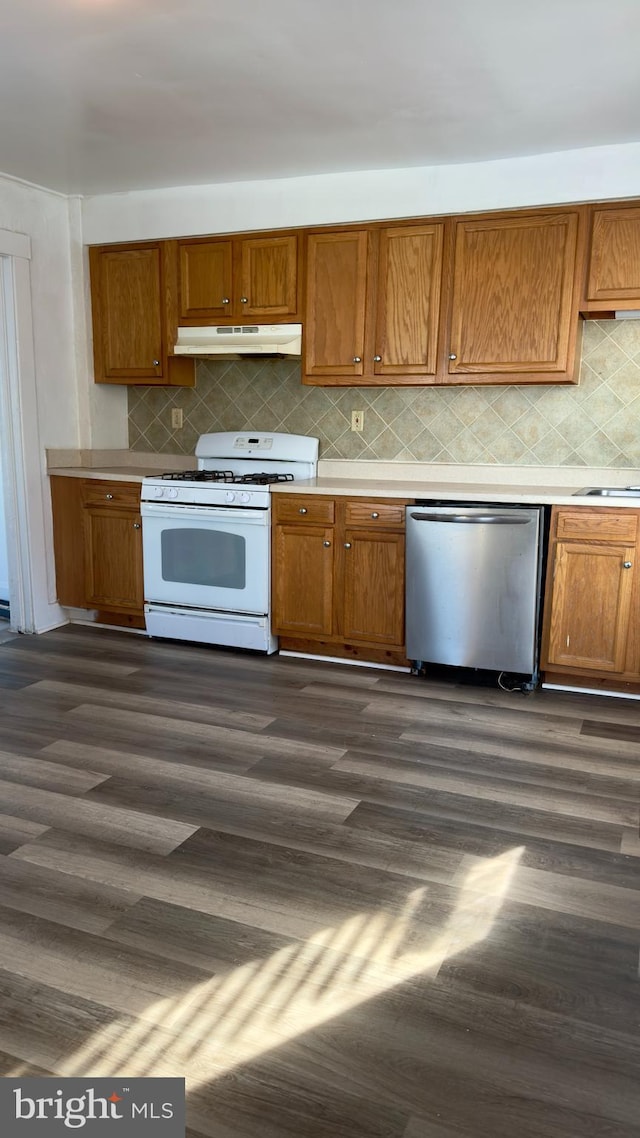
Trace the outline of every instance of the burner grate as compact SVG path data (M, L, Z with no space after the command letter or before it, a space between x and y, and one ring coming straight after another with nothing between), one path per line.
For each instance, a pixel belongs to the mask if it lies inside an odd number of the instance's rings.
M233 482L237 477L230 471L194 470L189 471L169 472L164 473L159 476L162 480L184 481L195 482Z
M234 476L234 482L244 484L266 485L270 484L286 482L295 480L293 474L284 473L257 472Z
M163 480L190 482L204 482L227 483L254 485L266 485L281 482L286 482L295 480L293 474L287 473L260 472L241 474L235 474L231 471L191 470L192 471L169 472L163 473L159 477Z

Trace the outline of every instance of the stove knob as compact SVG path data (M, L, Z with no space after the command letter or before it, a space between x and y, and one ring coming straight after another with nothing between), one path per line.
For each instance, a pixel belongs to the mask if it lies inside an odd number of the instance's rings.
M170 487L172 488L168 488L166 492L168 497L174 499L178 497L178 489L174 487Z
M250 494L247 492L242 492L240 495L240 501L245 504L250 502Z
M159 498L163 497L164 493L164 488L162 487L157 487L155 488L154 489L154 497Z
M227 491L225 494L225 500L227 503L231 503L235 501L236 496L235 492L231 491Z

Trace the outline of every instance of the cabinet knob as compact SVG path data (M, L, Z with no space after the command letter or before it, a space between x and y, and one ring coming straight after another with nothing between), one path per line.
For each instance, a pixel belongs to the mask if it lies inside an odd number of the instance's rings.
M323 540L323 545L325 548L329 548L331 546L331 542L329 540L325 540L324 542Z
M243 304L249 303L248 302L248 298L245 296L244 296L240 298L240 302Z
M223 297L221 303L225 305L226 305L230 303L230 299L227 297Z
M373 359L375 363L380 362L381 362L382 358L381 355L374 355Z
M624 561L626 562L623 562L623 567L624 569L628 569L632 567L632 562L628 561Z
M136 529L140 529L141 527L141 523L134 522L133 524L133 528Z
M359 356L354 356L352 362L355 363L360 363L361 361L361 357Z
M379 517L379 513L374 511L374 512L371 513L371 517L372 519L376 519Z
M159 366L160 362L159 359L153 359L152 363L154 367L155 366Z
M350 549L351 547L351 543L347 542L343 544L345 549Z
M308 513L307 508L304 507L300 507L298 511L298 513L303 515Z
M457 359L457 355L453 353L450 353L449 355L449 359L452 360L452 361Z
M112 493L107 493L105 496L107 500L112 500L114 496Z

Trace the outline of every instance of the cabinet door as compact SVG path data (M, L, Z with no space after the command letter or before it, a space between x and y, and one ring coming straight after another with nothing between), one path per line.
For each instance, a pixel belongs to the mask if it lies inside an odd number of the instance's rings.
M119 508L84 507L86 588L86 601L88 605L107 610L133 610L142 611L144 602L142 560L141 517L133 511Z
M212 240L201 242L179 242L179 307L181 319L205 320L232 316L232 240Z
M449 376L475 375L474 381L496 382L496 376L517 377L514 382L543 382L565 373L567 382L572 382L578 319L575 280L579 213L575 212L545 213L479 220L460 220L456 223L453 290L448 367Z
M559 541L555 547L549 640L546 664L607 672L622 672L624 668L633 582L635 547L610 544L597 546L587 543Z
M298 286L297 281L298 239L295 235L278 237L244 239L240 243L240 283L241 291L238 303L239 316L254 316L269 320L276 317L295 316L298 312Z
M404 534L345 530L343 629L342 634L345 638L401 647L404 643Z
M55 565L58 602L63 605L81 608L86 607L85 594L84 542L82 496L84 484L82 478L59 476L51 476L50 481L51 487Z
M384 228L380 233L376 330L373 374L383 376L434 376L437 369L437 350L442 276L444 224Z
M275 526L273 538L273 628L276 633L291 633L332 635L333 624L334 527L322 527L296 523Z
M364 369L365 302L366 298L368 232L364 230L311 234L308 239L306 309L304 328L304 369L306 377L322 377L330 381L330 377L362 376Z
M640 304L640 207L635 207L594 210L592 221L591 249L587 290L587 301L604 301L603 307L610 308L617 304L621 309L636 307Z
M115 250L96 248L90 250L94 340L95 378L100 382L134 379L140 382L163 377L163 335L161 285L161 254L159 245Z

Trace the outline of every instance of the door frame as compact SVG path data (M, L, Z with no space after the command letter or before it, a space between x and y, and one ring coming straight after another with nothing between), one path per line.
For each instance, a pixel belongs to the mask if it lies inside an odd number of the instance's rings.
M3 472L10 596L10 626L13 631L33 633L65 623L64 617L49 588L43 465L44 455L41 446L38 420L30 273L31 243L27 235L0 229L0 456Z

